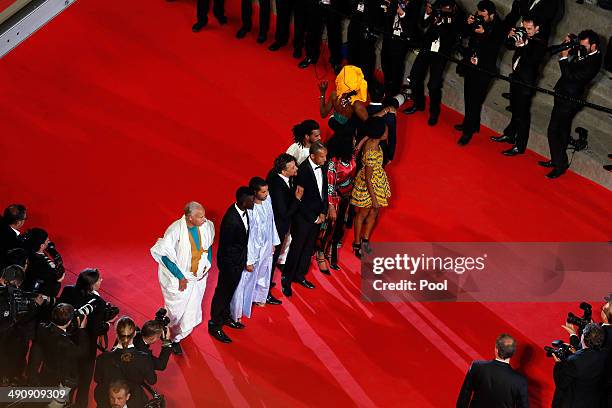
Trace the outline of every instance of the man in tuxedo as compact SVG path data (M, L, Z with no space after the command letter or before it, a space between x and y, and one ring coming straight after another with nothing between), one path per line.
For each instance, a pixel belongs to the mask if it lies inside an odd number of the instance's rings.
M197 19L196 23L192 27L192 31L195 33L199 32L203 28L208 24L208 13L210 6L210 0L197 0L197 4L196 9ZM224 5L225 0L213 0L213 14L218 21L221 26L227 24L227 17L225 16Z
M502 334L496 339L495 354L496 359L488 361L474 361L468 371L463 384L456 404L456 408L528 408L529 404L526 378L512 369L509 363L510 359L514 354L516 349L516 340L508 334Z
M289 241L288 239L291 222L293 216L297 210L299 201L303 194L303 190L294 193L293 183L293 179L297 174L298 167L295 159L291 154L283 153L274 160L274 167L268 174L267 179L276 228L281 244L276 247L274 252L270 280L270 291L267 299L267 303L275 305L283 303L271 294L271 290L274 285L273 278L274 274L274 270L277 265L279 258ZM277 266L282 270L281 266Z
M554 88L557 93L574 98L580 98L584 97L588 84L597 76L602 64L602 55L599 49L600 38L593 30L583 30L578 36L580 47L570 55L570 50L561 51L559 61L561 76ZM540 161L539 165L553 169L545 176L551 179L555 179L564 174L569 166L568 162L567 149L569 143L572 121L581 108L580 105L556 96L547 132L551 161ZM568 35L565 41L571 41Z
M0 218L0 266L5 265L5 258L8 251L19 246L18 237L27 217L26 208L21 204L11 204L4 210L2 218Z
M512 72L510 76L514 79L535 86L540 73L540 67L546 54L546 43L539 35L539 23L532 17L524 17L521 25L527 31L527 37L514 42L507 47L515 50L512 60ZM533 97L535 93L532 89L511 82L510 87L510 97L512 109L512 118L500 137L491 137L492 141L499 142L513 143L513 147L502 152L505 156L513 156L524 153L528 143L531 119L531 114L530 110ZM509 40L517 31L513 28L508 35Z
M310 157L299 166L295 181L296 189L304 192L300 201L297 212L294 216L291 226L291 234L292 238L285 266L282 272L282 291L285 296L292 296L291 284L295 282L309 289L313 289L314 285L305 278L309 268L315 245L315 240L321 224L325 219L328 209L327 173L323 167L327 159L327 150L321 142L316 142L310 146Z
M498 15L495 4L490 0L481 0L477 6L477 15L483 19L484 23L480 23L475 20L474 16L470 15L467 20L469 34L469 52L466 60L474 67L466 67L464 73L464 109L465 115L463 123L454 127L463 132L457 143L461 146L468 145L474 133L477 133L480 129L481 111L493 77L475 68L480 68L493 73L497 72L497 63L498 55L505 37L504 25Z
M169 358L172 352L172 343L170 340L170 332L168 327L164 328L161 322L154 320L149 320L143 324L141 330L136 333L133 341L135 349L149 355L153 363L154 369L157 371L162 371L166 369ZM160 353L158 357L154 356L150 346L160 340L162 338L162 345Z
M563 17L564 11L564 2L560 0L513 0L511 11L506 17L504 21L508 27L514 27L518 22L521 17L529 16L537 21L539 26L539 35L542 40L547 43L553 28L555 22L559 21Z
M583 330L581 337L581 344L582 348L563 361L553 354L556 363L553 370L553 377L556 386L552 404L553 408L569 407L576 408L589 408L599 406L602 397L601 382L605 373L606 353L602 349L605 338L604 329L595 323L589 323Z
M247 209L253 209L254 203L254 193L249 187L243 186L236 191L236 202L228 208L221 222L219 244L217 255L218 279L211 306L211 318L208 324L208 331L216 339L224 343L231 343L231 338L222 330L222 326L226 325L232 328L241 329L245 327L242 323L230 319L230 303L241 278L243 270L253 272L253 265L247 265L247 250L249 231L249 222L247 214Z

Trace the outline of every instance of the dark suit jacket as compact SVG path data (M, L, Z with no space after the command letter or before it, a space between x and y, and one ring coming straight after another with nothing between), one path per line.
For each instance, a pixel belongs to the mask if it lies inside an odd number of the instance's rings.
M514 47L509 47L509 49L515 49L512 59L512 65L513 67L518 58L518 63L515 70L514 69L511 75L513 78L529 84L535 85L540 74L540 68L546 54L546 44L539 36L535 36L529 40L525 46L516 48ZM520 87L526 92L531 93L530 89L524 87Z
M6 253L11 249L19 247L18 237L14 230L0 217L0 267L4 266Z
M134 348L130 348L125 351L118 349L108 352L103 353L97 358L94 376L94 379L97 384L94 393L95 399L99 407L108 407L108 388L113 380L121 379L127 382L131 390L130 407L143 407L147 398L142 386L144 382L152 385L156 383L157 379L152 360L144 353L139 351Z
M559 61L561 72L561 76L554 88L556 91L565 95L579 98L583 96L587 86L595 77L601 69L602 61L602 54L600 51L595 54L581 59L575 58L571 60L565 59Z
M468 26L467 30L470 34L469 45L469 49L476 54L478 58L478 62L477 66L488 71L497 73L497 62L500 50L507 33L506 26L497 14L489 26L485 28L485 33L479 34L474 32L472 27ZM478 76L482 75L481 71L471 70L472 74Z
M51 323L41 323L38 328L36 337L33 342L29 360L28 370L28 376L33 384L38 384L48 386L56 386L61 382L67 386L66 379L69 378L76 382L77 376L77 361L85 356L88 350L87 334L85 330L79 329L73 339L57 326Z
M272 169L267 177L270 197L273 210L275 223L280 240L282 241L290 229L291 220L298 208L299 201L295 197L294 192L276 172Z
M531 10L529 9L534 0L515 0L512 5L512 9L506 17L505 22L509 28L516 26L520 18L529 15L536 18L539 22L540 26L540 36L547 42L551 32L553 24L562 18L564 13L564 2L559 0L540 0Z
M405 10L404 9L405 14L403 18L399 18L398 21L402 31L401 38L413 46L417 46L420 35L420 32L418 23L421 16L420 13L424 0L410 0L407 4ZM385 31L390 34L393 34L394 28L395 16L397 15L398 1L396 0L392 0L388 7L388 11L385 17ZM384 38L399 38L395 35L391 35Z
M510 365L496 360L488 361L474 361L467 373L456 404L457 408L519 408L527 408L529 405L527 389L527 382L525 377L514 371Z
M61 287L61 283L57 281L64 272L63 266L56 264L55 268L51 267L44 255L36 253L29 256L29 262L25 279L22 286L25 291L35 291L44 295L54 298L58 296Z
M152 352L149 345L145 343L140 332L135 335L133 342L136 349L137 350L144 353L150 357L153 363L154 369L157 371L163 371L167 366L168 361L171 354L171 348L166 346L161 348L161 351L159 357L155 357Z
M318 216L321 214L327 215L328 207L328 188L326 166L321 166L322 176L322 197L319 191L314 172L310 164L310 159L306 159L298 168L298 173L295 180L295 185L300 186L304 188L304 193L299 205L296 216L302 217L306 222L314 224Z
M553 376L556 387L552 407L555 408L588 408L597 407L600 402L601 394L601 382L603 377L605 364L605 351L590 349L579 350L564 361L556 363L553 370Z
M232 204L227 210L222 220L220 228L218 249L217 256L217 263L219 270L226 270L232 273L241 273L246 266L247 258L248 233L234 204Z

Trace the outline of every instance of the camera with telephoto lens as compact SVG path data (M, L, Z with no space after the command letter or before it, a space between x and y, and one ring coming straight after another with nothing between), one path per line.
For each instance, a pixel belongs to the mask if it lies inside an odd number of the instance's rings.
M516 27L514 32L508 36L506 40L506 44L509 46L516 46L520 42L525 43L528 37L527 32L525 28L521 26L522 27Z
M578 327L579 330L577 334L580 335L586 325L590 323L592 319L592 307L589 303L583 302L579 306L583 311L583 316L581 317L577 316L571 312L568 313L566 322L569 324L572 324Z
M564 41L563 43L555 45L548 47L549 54L556 54L567 49L577 51L580 47L580 42L578 38L575 34L567 34L570 39L569 41Z
M154 320L161 323L165 329L170 323L170 319L167 315L167 310L164 308L159 308L155 314Z
M14 286L0 286L0 320L14 323L18 320L20 316L31 311L36 307L36 302L33 300L39 295L31 292L25 292Z
M559 360L563 361L573 354L570 348L570 345L566 344L561 340L556 340L551 342L552 347L548 346L544 346L544 350L546 351L546 356L549 357L556 356Z
M104 310L104 314L103 321L106 322L110 321L116 317L119 314L120 310L117 306L114 305L109 302L108 301L105 305Z

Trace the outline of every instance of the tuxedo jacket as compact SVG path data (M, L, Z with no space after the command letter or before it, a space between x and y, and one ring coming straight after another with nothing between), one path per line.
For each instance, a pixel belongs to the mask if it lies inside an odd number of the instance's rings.
M561 76L554 88L556 91L565 95L579 98L583 96L587 86L596 76L601 69L602 61L602 53L599 51L592 55L588 55L583 58L561 59L559 62L561 72Z
M219 270L226 270L232 273L241 273L246 266L247 258L248 232L245 228L242 219L233 203L227 210L223 218L220 226L219 241L217 256L217 263ZM246 216L248 226L248 216Z
M294 189L290 188L280 176L273 169L267 176L270 197L273 210L275 223L278 235L281 241L282 241L290 229L291 220L298 208L299 201L295 197Z
M306 159L298 168L298 173L295 180L295 185L303 187L304 193L298 207L296 217L300 217L308 223L314 223L320 214L327 214L328 208L328 187L326 165L321 166L322 176L322 194L320 194L313 169L310 164L310 160Z
M525 377L513 370L509 364L496 360L490 360L488 361L474 361L467 373L456 404L457 408L527 408L529 405L527 389L527 381Z
M515 0L512 5L511 11L506 17L505 21L509 28L516 26L520 18L528 15L538 19L540 26L540 36L547 42L551 32L553 24L561 19L564 13L564 1L558 0L540 0L534 5L535 0Z
M546 44L542 38L538 36L535 36L529 40L525 46L516 48L514 47L508 47L511 49L516 49L512 57L512 67L514 67L517 60L516 69L513 69L511 76L516 79L529 84L535 85L539 76L542 63L546 54ZM533 92L525 87L525 92Z
M6 253L11 249L19 247L18 237L14 230L0 217L0 267L4 266Z
M563 408L567 407L576 408L580 408L597 407L600 402L602 388L601 384L604 374L606 360L605 358L606 350L596 350L588 348L579 350L564 361L556 363L553 370L553 376L556 387L552 407L555 408Z

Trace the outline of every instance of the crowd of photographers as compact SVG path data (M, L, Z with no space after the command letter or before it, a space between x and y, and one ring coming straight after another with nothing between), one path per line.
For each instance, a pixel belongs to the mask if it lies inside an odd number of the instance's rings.
M94 395L98 407L160 407L164 399L150 387L156 382L156 372L165 369L171 353L167 326L169 321L164 309L160 309L153 320L147 321L139 329L130 317L118 317L120 309L103 299L99 291L103 280L99 270L91 268L80 271L75 285L67 285L60 290L66 273L61 256L46 231L40 228L24 228L27 218L26 208L18 203L5 208L0 221L0 362L0 386L27 386L64 387L70 389L69 398L54 402L55 406L88 407L90 386L95 379ZM109 330L114 323L117 340L114 345L108 343ZM158 357L153 354L151 346L161 340L162 346Z
M290 21L293 15L293 56L301 61L297 66L304 68L317 63L321 54L323 29L326 28L330 63L335 73L340 73L343 61L342 40L343 20L349 19L346 48L347 64L360 67L368 84L375 80L377 42L382 41L381 60L386 96L409 95L414 103L402 111L407 114L425 110L424 82L429 72L428 88L430 100L428 125L434 126L438 123L444 78L449 58L461 61L457 66L457 73L464 78L465 120L454 128L461 133L457 143L464 147L480 129L482 108L493 80L498 73L498 60L503 48L513 51L510 90L502 95L511 101L508 107L512 115L502 135L491 139L495 142L510 144L501 153L506 156L524 155L528 142L531 123L531 104L544 62L558 54L561 76L554 88L556 94L547 132L551 159L537 164L548 169L547 178L554 179L564 175L570 164L566 150L578 151L587 147L587 131L579 127L578 138L571 137L572 121L583 105L567 98L583 99L589 85L601 69L603 59L598 35L593 30L583 30L578 35L568 34L561 44L549 46L549 40L555 25L563 16L563 0L513 0L511 11L503 19L492 0L481 0L473 14L466 14L455 0L310 0L298 1L276 0L277 17L274 41L268 48L272 52L288 45ZM260 0L260 29L257 42L265 43L270 27L270 0ZM252 0L242 0L242 25L236 36L243 39L252 27ZM192 29L197 33L207 24L208 0L199 0L198 5L198 21ZM214 15L223 25L226 21L222 0L215 0ZM418 55L410 68L406 69L406 54L412 49Z

